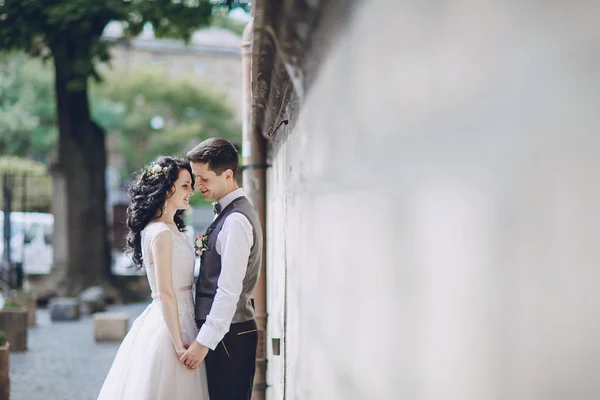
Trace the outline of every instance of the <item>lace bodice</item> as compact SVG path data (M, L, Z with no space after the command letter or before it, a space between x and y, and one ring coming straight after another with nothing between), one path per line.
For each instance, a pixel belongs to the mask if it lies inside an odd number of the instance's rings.
M152 244L157 235L161 232L166 230L171 233L173 242L172 253L172 277L173 287L176 293L181 291L181 289L193 284L194 272L194 264L195 258L193 249L186 237L182 234L173 232L168 225L162 222L153 222L148 224L141 234L142 255L143 259L144 267L146 271L150 286L153 295L158 295L158 288L156 280L156 272L152 252Z
M188 339L185 343L189 342L190 335L195 336L195 332L191 332L187 327L186 320L194 321L194 307L192 285L193 285L195 256L192 246L184 236L170 229L168 225L162 222L154 222L147 225L141 234L142 254L144 266L150 286L157 311L162 309L158 288L156 274L156 270L152 254L152 244L157 235L163 231L168 230L172 236L172 282L177 301L178 310L180 325L184 339Z

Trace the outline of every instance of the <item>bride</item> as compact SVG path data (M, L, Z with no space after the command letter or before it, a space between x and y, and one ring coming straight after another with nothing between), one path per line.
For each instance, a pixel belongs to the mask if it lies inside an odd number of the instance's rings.
M190 343L196 338L197 330L194 318L194 308L192 290L195 252L182 232L185 227L181 214L189 207L188 201L193 192L194 182L189 163L176 158L160 157L144 170L139 179L129 187L130 203L127 212L127 247L133 254L133 261L136 268L145 268L152 293L153 301L135 321L120 347L98 397L103 400L132 399L186 399L209 400L204 361L196 370L189 370L178 360Z

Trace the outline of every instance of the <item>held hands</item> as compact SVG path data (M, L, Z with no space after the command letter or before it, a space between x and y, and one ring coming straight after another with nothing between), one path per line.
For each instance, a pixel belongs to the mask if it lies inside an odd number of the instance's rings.
M209 349L205 346L201 344L194 340L184 353L180 357L180 362L189 370L195 370L205 358L207 354Z
M175 348L176 353L178 358L181 358L182 356L186 351L189 346L184 345L180 345Z

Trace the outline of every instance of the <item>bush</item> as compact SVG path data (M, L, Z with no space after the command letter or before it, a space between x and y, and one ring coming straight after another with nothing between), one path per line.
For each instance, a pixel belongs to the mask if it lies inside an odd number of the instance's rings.
M7 172L11 174L21 175L25 174L28 175L41 176L48 175L46 166L44 164L30 160L29 159L15 156L0 156L0 172Z
M16 309L23 308L24 306L24 305L17 301L13 300L10 300L5 303L3 308L6 309Z
M9 175L13 193L12 211L47 212L50 210L51 198L51 178L45 165L28 159L14 156L0 156L0 183L4 172ZM3 201L2 192L0 189L0 201Z
M0 347L4 346L6 343L6 336L5 332L0 329Z

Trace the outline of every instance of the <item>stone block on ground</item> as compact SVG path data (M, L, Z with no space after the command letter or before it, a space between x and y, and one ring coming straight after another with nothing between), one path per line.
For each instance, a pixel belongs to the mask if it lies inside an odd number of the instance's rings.
M104 311L106 307L105 298L105 290L100 286L92 286L83 291L78 297L80 302L80 309L82 314L92 314Z
M103 313L97 313L93 315L94 321L94 333L96 342L105 341L122 341L127 333L128 329L129 318L127 314L121 313L116 313L107 312Z
M65 321L78 320L80 317L80 304L78 298L56 297L57 298L52 298L49 302L48 308L50 313L51 321Z

